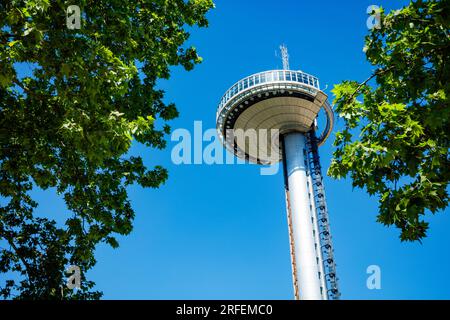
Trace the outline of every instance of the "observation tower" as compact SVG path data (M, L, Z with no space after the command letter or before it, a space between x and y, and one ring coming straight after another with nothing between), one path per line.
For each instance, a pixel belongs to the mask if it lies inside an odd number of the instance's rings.
M219 104L216 117L216 124L219 137L226 148L240 158L252 163L263 164L274 164L282 160L285 182L285 191L294 291L295 299L308 300L319 300L338 299L340 295L339 291L325 195L318 148L329 136L333 128L334 115L326 95L320 88L318 78L300 71L290 70L287 48L280 46L283 59L283 70L272 70L251 75L239 81L226 91ZM321 109L325 112L326 124L318 135L317 119ZM245 133L244 139L237 139L237 131ZM255 141L248 132L256 132L258 139Z

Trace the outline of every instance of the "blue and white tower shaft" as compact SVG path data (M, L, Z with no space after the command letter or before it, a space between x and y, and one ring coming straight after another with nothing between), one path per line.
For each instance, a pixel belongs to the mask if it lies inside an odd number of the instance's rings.
M237 82L222 97L217 112L217 126L218 134L226 148L237 156L253 163L264 164L271 164L282 161L284 170L286 202L294 291L295 299L307 300L338 299L340 295L339 291L325 195L318 148L329 136L333 127L334 115L325 93L320 90L319 79L301 71L283 69L263 72L252 75ZM271 134L260 135L258 141L248 141L244 139L236 139L235 135L228 132L246 132L255 131L278 132L278 137ZM321 134L316 136L318 114L321 110L325 111L326 124ZM287 49L282 45L283 66L289 67Z

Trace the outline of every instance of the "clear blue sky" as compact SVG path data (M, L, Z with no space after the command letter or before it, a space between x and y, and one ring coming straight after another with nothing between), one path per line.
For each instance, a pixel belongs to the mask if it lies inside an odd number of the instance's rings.
M107 299L291 299L293 295L282 174L262 177L256 165L172 165L170 155L174 143L170 143L165 151L156 151L135 145L131 153L142 155L148 165L162 164L170 170L169 181L159 190L130 187L130 196L136 213L135 228L131 235L120 239L121 246L115 250L103 244L97 250L98 265L88 274ZM274 55L281 42L289 46L291 69L300 69L319 77L323 88L328 84L328 94L334 84L346 79L365 80L372 70L362 51L366 27L366 8L373 4L399 8L405 1L380 1L354 0L350 1L258 0L216 0L216 9L209 14L210 28L193 31L191 40L205 60L190 73L175 67L170 80L160 84L167 92L166 101L176 103L181 114L172 124L173 128L193 129L194 120L202 120L204 129L215 127L216 106L222 94L237 80L253 73L282 67L281 60ZM386 228L375 222L377 213L377 201L360 190L353 190L349 180L336 181L326 177L325 182L341 290L343 299L450 299L450 278L447 274L450 257L449 209L429 218L431 230L423 243L401 243L395 228ZM50 191L35 192L41 214L56 213L61 218L65 210L64 203ZM366 286L366 267L377 264L382 269L381 290L369 290ZM328 168L332 151L330 139L320 150L323 168ZM341 127L342 122L338 121L335 130Z

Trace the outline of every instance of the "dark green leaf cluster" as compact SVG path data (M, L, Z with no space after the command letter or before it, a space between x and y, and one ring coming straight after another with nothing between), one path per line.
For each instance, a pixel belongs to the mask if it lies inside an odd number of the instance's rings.
M429 224L422 219L427 211L434 213L447 207L449 201L448 188L450 177L449 139L450 127L450 2L436 0L422 1L416 0L403 8L386 14L381 10L381 28L372 30L366 38L365 52L368 60L376 69L371 77L362 83L347 80L334 87L336 110L346 126L336 135L334 157L328 174L336 178L350 176L354 187L365 188L370 195L376 195L379 199L379 210L378 221L386 225L394 225L401 230L401 240L412 241L424 238ZM373 79L376 83L371 85Z
M101 297L99 292L90 292L95 283L83 279L81 291L73 292L65 289L65 268L69 263L81 267L83 274L95 264L94 251L97 244L104 242L115 248L119 244L113 235L127 235L132 231L134 213L128 198L126 187L136 183L144 187L158 188L167 178L167 170L160 166L148 169L140 157L131 157L127 154L133 140L153 148L165 148L165 137L170 131L167 121L179 116L176 107L163 101L165 92L156 88L158 79L169 78L171 66L179 65L188 70L201 61L194 47L184 47L189 37L186 27L207 26L206 14L213 6L212 0L154 0L80 0L75 2L60 0L7 0L0 2L0 196L0 273L12 273L20 276L20 281L8 280L2 284L0 294L7 298L50 299L70 298L93 299ZM33 212L37 205L29 195L33 188L54 188L64 199L72 214L61 227L51 219L36 217ZM72 30L66 26L66 8L74 3L81 8L81 28Z

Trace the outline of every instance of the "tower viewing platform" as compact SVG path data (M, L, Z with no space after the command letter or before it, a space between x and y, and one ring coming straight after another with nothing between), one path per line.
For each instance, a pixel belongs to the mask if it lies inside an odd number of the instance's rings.
M334 117L332 109L324 92L320 90L319 80L315 77L301 71L285 70L272 70L254 74L237 82L226 91L219 103L216 116L218 134L227 149L239 157L244 158L254 163L269 164L282 159L282 152L274 154L279 147L275 142L272 148L272 137L268 136L267 141L260 141L256 144L242 145L242 141L233 141L232 137L226 137L226 131L241 129L245 131L251 129L257 130L266 129L269 133L271 129L278 129L281 136L290 132L300 132L305 133L310 131L319 112L323 107L326 115L326 124L324 130L317 139L320 146L329 136L333 127ZM258 152L261 147L273 152L267 152L267 157L264 157L265 152Z

